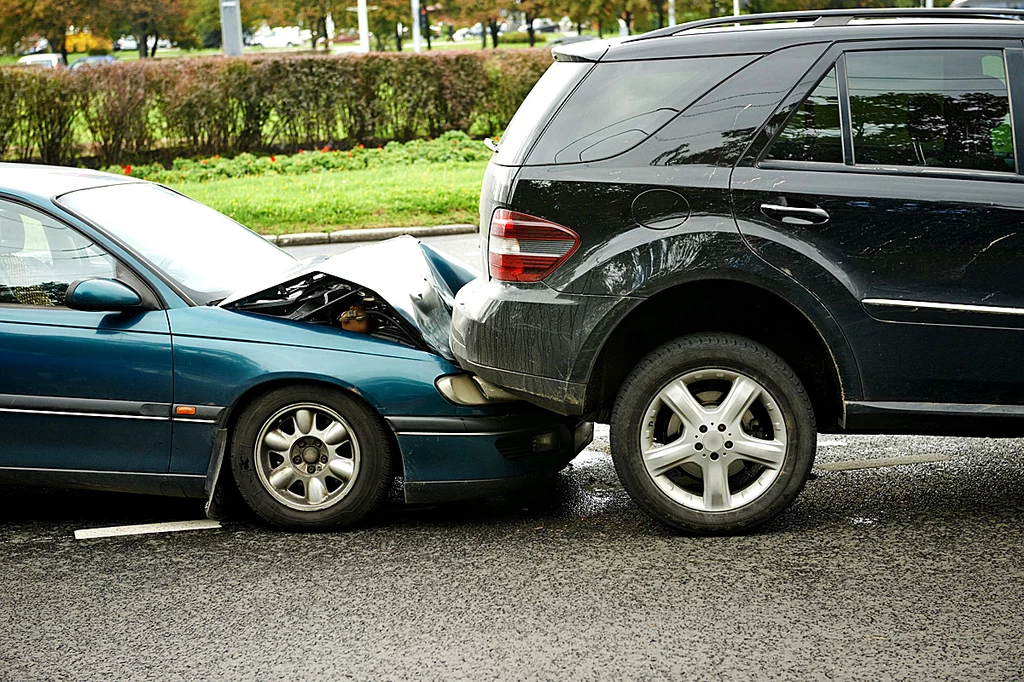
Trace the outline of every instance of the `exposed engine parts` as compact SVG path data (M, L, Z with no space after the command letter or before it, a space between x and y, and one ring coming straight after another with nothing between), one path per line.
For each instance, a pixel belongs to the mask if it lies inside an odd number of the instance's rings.
M365 334L423 349L424 345L418 332L390 306L373 292L332 276L321 273L314 273L278 285L234 302L231 307L246 311L284 318L333 325L350 332Z

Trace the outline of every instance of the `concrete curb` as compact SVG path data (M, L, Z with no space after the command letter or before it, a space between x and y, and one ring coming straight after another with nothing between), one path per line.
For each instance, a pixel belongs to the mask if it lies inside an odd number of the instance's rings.
M334 243L346 243L383 240L405 235L410 235L418 238L436 236L470 234L478 232L477 226L468 224L456 224L427 227L403 227L354 229L331 232L301 233L278 235L262 235L265 239L282 247Z

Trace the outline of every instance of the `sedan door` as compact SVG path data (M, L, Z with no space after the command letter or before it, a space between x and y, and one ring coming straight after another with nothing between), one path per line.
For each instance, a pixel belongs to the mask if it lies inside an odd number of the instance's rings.
M144 300L154 298L142 281L119 261L82 234L45 213L16 202L0 199L0 468L166 473L170 454L172 385L171 343L166 313L158 308L121 313L89 312L69 309L65 304L65 294L71 282L90 277L119 278L140 293Z
M851 46L807 75L803 99L753 163L736 169L731 182L739 228L756 252L821 296L843 324L860 363L866 400L990 404L1023 403L1024 354L1019 353L1024 331L1024 183L1019 171L1020 155L1011 120L1011 100L1019 106L1020 43L973 41L915 46Z

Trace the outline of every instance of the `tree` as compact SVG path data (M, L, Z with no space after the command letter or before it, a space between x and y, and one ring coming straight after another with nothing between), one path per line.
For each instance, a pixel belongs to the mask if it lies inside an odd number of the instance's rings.
M96 8L97 0L0 0L0 45L11 51L15 51L19 45L23 45L25 40L39 35L47 40L51 52L58 52L67 57L65 37L70 27L89 25Z
M220 0L192 0L186 22L186 26L189 32L193 33L203 47L218 47L222 46L220 7ZM283 10L281 4L272 0L242 0L241 6L243 30L255 31L264 20L268 25L275 26L294 22Z
M132 35L137 43L140 58L155 57L160 39L177 40L190 40L191 35L187 27L187 18L193 9L192 0L102 0L102 9L97 12L98 21L109 31L111 36L126 34ZM148 46L152 37L152 49Z
M336 0L291 0L289 4L285 4L285 11L293 16L300 27L310 30L311 34L311 46L314 50L322 38L325 51L330 49L330 41L327 32L327 20L328 14L337 19L339 14L344 12L349 3L341 3Z
M527 30L530 48L535 46L535 34L534 21L541 16L542 13L548 11L548 6L545 0L518 0L514 8L517 11L522 12L524 16L524 20Z
M498 47L500 25L501 21L508 12L509 7L508 3L502 0L462 0L458 6L459 14L465 20L475 22L479 21L482 26L482 48L486 48L488 34L490 34L493 48Z

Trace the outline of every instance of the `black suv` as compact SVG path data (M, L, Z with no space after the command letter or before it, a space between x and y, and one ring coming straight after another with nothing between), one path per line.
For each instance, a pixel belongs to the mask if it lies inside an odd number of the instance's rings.
M464 367L546 408L610 422L614 463L627 490L644 509L671 526L701 534L745 530L774 517L794 499L811 471L818 432L1024 435L1024 15L1022 11L944 10L799 12L702 21L661 30L615 44L589 43L563 48L511 122L486 172L480 204L486 275L458 295L450 341Z

